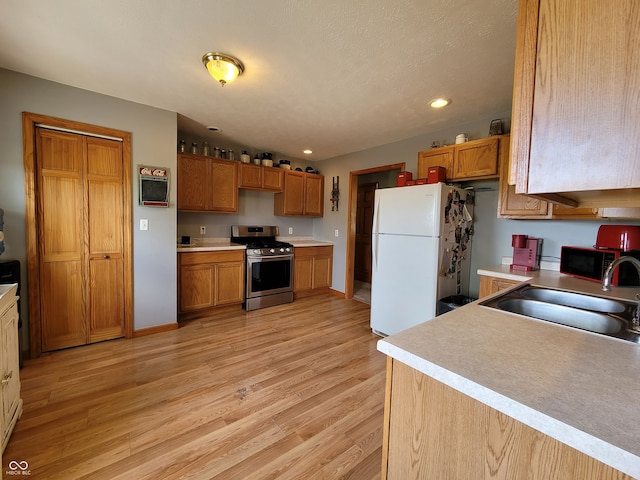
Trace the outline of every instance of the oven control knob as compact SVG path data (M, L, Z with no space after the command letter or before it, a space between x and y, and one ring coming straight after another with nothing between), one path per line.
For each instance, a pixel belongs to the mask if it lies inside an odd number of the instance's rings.
M284 248L280 248L280 252L283 253L285 251Z
M273 253L271 254L275 253L275 251L272 247L272 249L270 249L270 253Z
M290 248L288 246L285 250L287 253L290 252Z
M253 254L259 255L261 253L260 250L261 249L254 249L253 252Z

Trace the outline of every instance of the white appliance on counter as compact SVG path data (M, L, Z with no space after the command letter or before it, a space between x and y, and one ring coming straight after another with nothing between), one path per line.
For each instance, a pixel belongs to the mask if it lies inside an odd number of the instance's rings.
M464 294L468 285L471 245L473 206L473 192L439 183L425 185L380 189L375 192L372 246L371 328L374 333L383 336L394 334L435 317L438 300L451 295Z

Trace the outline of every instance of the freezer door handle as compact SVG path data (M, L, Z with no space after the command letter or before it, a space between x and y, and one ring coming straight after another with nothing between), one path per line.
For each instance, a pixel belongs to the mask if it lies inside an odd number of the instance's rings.
M378 247L379 223L379 214L380 202L378 197L376 196L374 200L374 209L372 231L373 231L372 238L372 243L373 271L377 271L377 267Z

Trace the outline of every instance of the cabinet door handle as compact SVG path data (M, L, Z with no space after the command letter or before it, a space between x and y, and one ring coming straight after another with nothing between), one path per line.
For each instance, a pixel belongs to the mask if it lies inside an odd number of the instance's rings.
M0 382L0 384L4 385L8 383L12 377L13 373L13 371L8 372L10 373L5 374Z
M111 257L109 255L105 255L104 254L103 259L108 259Z

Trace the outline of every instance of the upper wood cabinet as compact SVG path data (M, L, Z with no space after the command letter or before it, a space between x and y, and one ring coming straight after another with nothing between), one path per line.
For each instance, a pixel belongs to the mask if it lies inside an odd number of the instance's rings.
M500 164L499 196L498 199L498 217L505 218L534 219L544 219L549 218L549 205L546 201L523 194L515 194L515 186L508 184L508 174L510 155L510 135L505 135L501 140L499 148Z
M610 218L627 219L640 219L640 207L616 208L570 207L549 203L539 198L524 194L516 194L514 185L509 185L508 180L509 150L509 136L505 135L500 142L500 173L498 207L498 217L502 218L523 219L547 219L570 220L584 220Z
M534 194L544 199L580 207L619 207L640 206L640 115L640 64L637 60L640 47L640 11L634 1L613 2L602 0L586 0L575 2L560 0L520 0L515 66L512 124L512 163L509 182L516 184L516 192Z
M449 146L418 152L418 178L427 178L428 168L434 166L441 166L446 168L446 179L458 181L494 178L498 176L499 136L482 139Z
M276 193L274 196L274 215L281 216L302 216L323 217L324 184L324 177L320 175L303 172L293 171L284 171L284 188L282 193Z
M284 183L284 174L285 170L279 168L257 165L241 163L239 166L239 188L270 191L277 192L282 192Z
M177 167L178 210L185 211L202 211L226 213L236 213L238 209L238 162L191 154L178 154Z

